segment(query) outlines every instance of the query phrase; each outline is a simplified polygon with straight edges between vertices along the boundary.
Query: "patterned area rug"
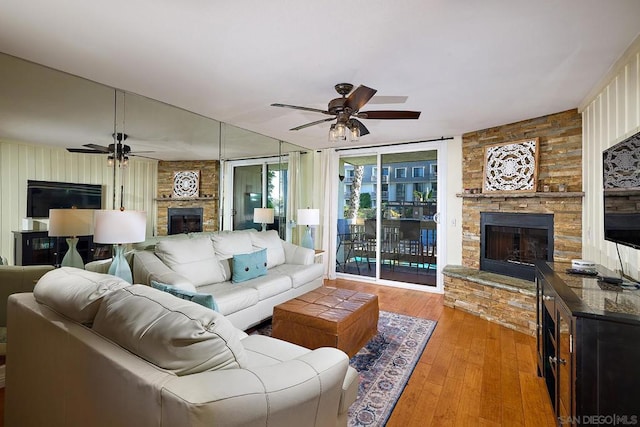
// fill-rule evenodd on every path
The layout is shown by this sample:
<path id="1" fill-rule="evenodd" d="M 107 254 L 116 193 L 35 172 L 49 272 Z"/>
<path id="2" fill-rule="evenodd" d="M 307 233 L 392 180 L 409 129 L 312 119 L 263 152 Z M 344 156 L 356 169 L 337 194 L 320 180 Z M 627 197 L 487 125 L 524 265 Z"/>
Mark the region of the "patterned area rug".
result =
<path id="1" fill-rule="evenodd" d="M 378 334 L 350 360 L 350 365 L 359 372 L 360 382 L 357 400 L 352 405 L 349 410 L 349 426 L 382 426 L 387 422 L 415 367 L 436 325 L 436 321 L 418 318 L 384 311 L 380 311 L 378 327 Z M 271 324 L 265 327 L 259 328 L 257 332 L 266 335 L 271 335 Z"/>

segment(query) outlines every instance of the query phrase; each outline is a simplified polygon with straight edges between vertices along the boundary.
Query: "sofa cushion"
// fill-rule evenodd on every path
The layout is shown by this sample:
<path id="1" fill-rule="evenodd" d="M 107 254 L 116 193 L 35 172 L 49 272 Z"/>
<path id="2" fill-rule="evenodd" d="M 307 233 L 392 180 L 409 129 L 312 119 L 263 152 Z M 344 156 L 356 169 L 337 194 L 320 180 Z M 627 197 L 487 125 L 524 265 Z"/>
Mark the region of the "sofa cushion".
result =
<path id="1" fill-rule="evenodd" d="M 284 293 L 292 288 L 292 281 L 289 276 L 283 275 L 272 269 L 267 272 L 266 276 L 259 277 L 242 283 L 238 286 L 249 287 L 254 289 L 258 292 L 259 300 L 261 301 L 280 294 Z"/>
<path id="2" fill-rule="evenodd" d="M 251 253 L 233 255 L 232 266 L 233 264 L 232 281 L 234 283 L 239 283 L 261 276 L 266 275 L 267 271 L 267 249 L 262 249 Z"/>
<path id="3" fill-rule="evenodd" d="M 154 288 L 178 297 L 201 305 L 212 310 L 219 311 L 216 303 L 212 295 L 188 291 L 152 280 L 150 285 Z"/>
<path id="4" fill-rule="evenodd" d="M 219 312 L 225 315 L 228 315 L 253 306 L 257 304 L 260 300 L 259 294 L 257 290 L 250 287 L 247 287 L 242 284 L 234 284 L 229 281 L 198 287 L 197 291 L 201 293 L 208 293 L 213 295 L 219 308 Z"/>
<path id="5" fill-rule="evenodd" d="M 267 268 L 272 268 L 275 266 L 280 265 L 285 263 L 285 253 L 282 244 L 282 242 L 276 230 L 268 230 L 270 231 L 251 233 L 250 235 L 253 246 L 257 248 L 267 248 Z"/>
<path id="6" fill-rule="evenodd" d="M 163 262 L 173 270 L 186 278 L 193 283 L 196 287 L 201 285 L 225 281 L 227 279 L 223 269 L 216 256 L 210 239 L 206 237 L 201 238 L 187 239 L 178 239 L 162 240 L 156 244 L 155 253 Z"/>
<path id="7" fill-rule="evenodd" d="M 222 231 L 211 236 L 211 238 L 215 252 L 222 258 L 231 258 L 233 255 L 238 254 L 250 253 L 254 250 L 252 245 L 251 236 L 253 233 L 238 231 Z"/>
<path id="8" fill-rule="evenodd" d="M 247 356 L 240 342 L 242 335 L 223 315 L 192 302 L 184 300 L 145 285 L 133 285 L 114 292 L 105 297 L 95 318 L 93 329 L 97 332 L 144 359 L 164 369 L 170 370 L 179 375 L 184 375 L 212 370 L 242 368 L 246 366 Z"/>
<path id="9" fill-rule="evenodd" d="M 293 288 L 297 288 L 323 276 L 324 272 L 324 264 L 315 263 L 313 264 L 305 265 L 287 264 L 281 265 L 274 268 L 273 271 L 291 278 Z"/>
<path id="10" fill-rule="evenodd" d="M 88 324 L 93 322 L 103 297 L 117 290 L 130 286 L 128 282 L 115 276 L 93 272 L 71 267 L 63 267 L 48 272 L 42 276 L 35 286 L 33 291 L 36 301 L 49 307 L 59 313 L 80 323 Z"/>

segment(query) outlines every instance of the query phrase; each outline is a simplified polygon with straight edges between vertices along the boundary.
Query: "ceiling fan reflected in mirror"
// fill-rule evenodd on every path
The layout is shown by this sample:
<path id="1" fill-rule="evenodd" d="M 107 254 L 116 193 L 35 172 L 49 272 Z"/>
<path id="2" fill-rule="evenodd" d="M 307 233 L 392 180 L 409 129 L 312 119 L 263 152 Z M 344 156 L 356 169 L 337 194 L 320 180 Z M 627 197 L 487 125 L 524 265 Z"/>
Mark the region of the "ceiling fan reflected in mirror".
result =
<path id="1" fill-rule="evenodd" d="M 360 84 L 354 91 L 351 83 L 340 83 L 335 85 L 335 89 L 341 97 L 333 99 L 329 102 L 327 110 L 279 103 L 273 103 L 272 106 L 320 113 L 333 116 L 289 129 L 295 131 L 330 121 L 337 120 L 330 126 L 329 137 L 330 142 L 358 141 L 359 137 L 371 133 L 359 119 L 395 120 L 402 119 L 419 119 L 421 112 L 415 111 L 389 110 L 380 110 L 360 111 L 371 99 L 378 90 Z"/>
<path id="2" fill-rule="evenodd" d="M 88 148 L 67 148 L 67 151 L 75 153 L 96 154 L 108 154 L 107 160 L 108 166 L 113 166 L 117 160 L 119 166 L 126 167 L 130 156 L 134 156 L 158 160 L 151 157 L 143 156 L 139 153 L 150 153 L 153 151 L 148 151 L 132 152 L 130 146 L 122 143 L 128 138 L 127 134 L 118 132 L 113 134 L 112 135 L 117 143 L 111 144 L 107 146 L 103 146 L 95 144 L 85 144 L 82 146 Z"/>

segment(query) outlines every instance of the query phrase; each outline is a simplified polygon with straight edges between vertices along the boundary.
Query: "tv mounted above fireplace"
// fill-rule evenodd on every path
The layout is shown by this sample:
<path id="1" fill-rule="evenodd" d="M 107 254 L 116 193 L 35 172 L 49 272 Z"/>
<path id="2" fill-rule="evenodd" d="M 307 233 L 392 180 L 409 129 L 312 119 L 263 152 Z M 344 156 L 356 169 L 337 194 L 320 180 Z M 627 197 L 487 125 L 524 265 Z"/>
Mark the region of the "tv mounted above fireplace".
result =
<path id="1" fill-rule="evenodd" d="M 603 151 L 603 186 L 604 236 L 605 240 L 635 248 L 640 250 L 640 131 L 632 136 Z"/>

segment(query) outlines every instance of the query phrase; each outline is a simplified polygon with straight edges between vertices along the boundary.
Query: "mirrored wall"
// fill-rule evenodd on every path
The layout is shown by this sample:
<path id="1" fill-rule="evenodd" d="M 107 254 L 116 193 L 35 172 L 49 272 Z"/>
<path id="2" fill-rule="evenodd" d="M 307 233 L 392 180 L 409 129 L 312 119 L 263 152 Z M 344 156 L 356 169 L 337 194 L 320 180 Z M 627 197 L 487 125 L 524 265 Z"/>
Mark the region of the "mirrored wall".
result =
<path id="1" fill-rule="evenodd" d="M 4 54 L 0 54 L 0 187 L 0 255 L 10 258 L 13 252 L 13 231 L 22 230 L 26 211 L 26 180 L 36 180 L 101 184 L 104 190 L 103 207 L 108 209 L 122 205 L 128 208 L 148 211 L 147 235 L 165 234 L 158 226 L 158 212 L 165 209 L 164 193 L 159 191 L 158 170 L 163 165 L 175 165 L 176 170 L 188 168 L 192 161 L 218 163 L 218 176 L 202 174 L 201 180 L 210 179 L 217 182 L 199 183 L 215 189 L 198 195 L 198 199 L 207 198 L 216 199 L 217 218 L 206 218 L 212 229 L 232 229 L 231 225 L 223 220 L 233 212 L 224 212 L 226 200 L 233 200 L 233 193 L 226 194 L 224 163 L 241 161 L 257 164 L 268 164 L 266 188 L 268 193 L 259 205 L 275 208 L 277 224 L 286 224 L 287 209 L 288 153 L 305 153 L 306 149 L 199 115 L 152 99 L 88 80 Z M 121 142 L 130 147 L 127 165 L 108 162 L 108 154 L 99 150 L 117 142 L 113 135 L 126 134 L 126 140 Z M 98 149 L 95 153 L 71 153 L 68 148 L 84 150 Z M 283 237 L 286 229 L 277 225 Z"/>

